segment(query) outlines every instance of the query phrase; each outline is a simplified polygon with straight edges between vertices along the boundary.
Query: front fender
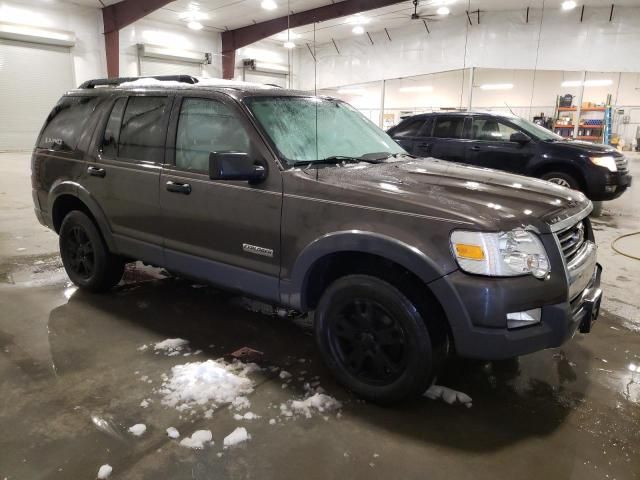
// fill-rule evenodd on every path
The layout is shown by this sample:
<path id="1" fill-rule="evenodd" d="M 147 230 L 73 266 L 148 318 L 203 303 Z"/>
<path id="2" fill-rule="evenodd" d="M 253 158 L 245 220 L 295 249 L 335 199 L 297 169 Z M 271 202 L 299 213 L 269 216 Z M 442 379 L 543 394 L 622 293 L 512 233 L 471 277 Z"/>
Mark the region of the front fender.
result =
<path id="1" fill-rule="evenodd" d="M 308 308 L 306 294 L 310 278 L 310 273 L 317 262 L 328 255 L 341 252 L 357 252 L 375 255 L 397 263 L 414 274 L 427 284 L 455 270 L 454 265 L 449 271 L 442 271 L 429 257 L 426 253 L 415 247 L 391 237 L 372 232 L 357 230 L 350 230 L 326 234 L 307 245 L 298 256 L 291 271 L 290 279 L 282 279 L 280 289 L 281 303 L 303 311 Z"/>
<path id="2" fill-rule="evenodd" d="M 82 202 L 92 214 L 105 241 L 110 251 L 117 253 L 115 242 L 114 242 L 111 229 L 106 215 L 96 200 L 87 189 L 77 182 L 68 180 L 59 182 L 53 184 L 48 196 L 49 208 L 49 214 L 53 216 L 53 207 L 57 199 L 63 195 L 70 195 L 76 198 Z"/>

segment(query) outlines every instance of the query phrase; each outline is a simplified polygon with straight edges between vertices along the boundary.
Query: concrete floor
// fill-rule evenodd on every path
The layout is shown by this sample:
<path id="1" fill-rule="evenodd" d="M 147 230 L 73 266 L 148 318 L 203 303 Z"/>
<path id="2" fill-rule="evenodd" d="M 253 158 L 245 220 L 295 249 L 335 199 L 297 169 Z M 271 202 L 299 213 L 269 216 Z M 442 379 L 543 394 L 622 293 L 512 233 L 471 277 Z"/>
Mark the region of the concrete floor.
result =
<path id="1" fill-rule="evenodd" d="M 605 216 L 595 221 L 604 273 L 605 298 L 601 318 L 590 335 L 578 335 L 562 348 L 540 352 L 505 363 L 452 362 L 439 383 L 473 396 L 473 408 L 424 399 L 393 408 L 382 408 L 359 401 L 334 383 L 318 358 L 310 331 L 304 324 L 249 311 L 232 298 L 209 287 L 197 288 L 181 279 L 163 278 L 154 270 L 135 268 L 128 272 L 126 283 L 107 295 L 89 295 L 70 286 L 57 257 L 57 237 L 37 224 L 32 212 L 27 154 L 0 154 L 0 479 L 92 479 L 102 464 L 111 464 L 114 479 L 240 479 L 417 478 L 442 479 L 640 479 L 640 374 L 630 371 L 630 364 L 640 365 L 640 262 L 613 253 L 609 243 L 620 234 L 640 230 L 640 195 L 637 187 L 605 207 Z M 251 411 L 263 418 L 238 422 L 227 407 L 217 408 L 209 418 L 202 414 L 188 416 L 161 404 L 155 389 L 172 366 L 191 360 L 217 359 L 246 345 L 264 353 L 258 362 L 263 366 L 278 366 L 294 373 L 288 389 L 270 369 L 254 374 L 255 391 L 251 396 Z M 317 376 L 328 393 L 343 402 L 342 414 L 282 420 L 271 426 L 267 420 L 278 416 L 277 405 L 303 395 L 302 382 Z M 211 429 L 216 444 L 199 451 L 182 448 L 164 432 L 170 425 L 187 435 L 198 429 Z M 191 351 L 203 350 L 192 357 L 158 355 L 138 348 L 174 336 L 189 340 Z M 222 449 L 222 438 L 241 424 L 253 435 L 251 441 L 231 449 Z M 126 433 L 128 426 L 145 422 L 148 430 L 139 438 Z M 640 157 L 631 162 L 636 178 L 640 180 Z M 143 398 L 152 400 L 148 408 L 139 406 Z"/>

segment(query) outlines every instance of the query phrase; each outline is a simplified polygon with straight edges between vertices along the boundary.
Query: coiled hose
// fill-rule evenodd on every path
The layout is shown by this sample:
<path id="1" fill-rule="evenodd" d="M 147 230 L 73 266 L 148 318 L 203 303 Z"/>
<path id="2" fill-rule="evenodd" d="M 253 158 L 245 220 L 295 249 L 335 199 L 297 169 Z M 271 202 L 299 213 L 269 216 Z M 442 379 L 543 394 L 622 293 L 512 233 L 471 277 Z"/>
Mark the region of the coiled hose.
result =
<path id="1" fill-rule="evenodd" d="M 640 260 L 640 257 L 625 253 L 616 248 L 615 245 L 621 239 L 637 235 L 640 235 L 640 231 L 636 232 L 634 232 L 622 235 L 614 239 L 611 244 L 611 248 L 617 253 L 626 257 L 631 258 L 636 260 Z"/>

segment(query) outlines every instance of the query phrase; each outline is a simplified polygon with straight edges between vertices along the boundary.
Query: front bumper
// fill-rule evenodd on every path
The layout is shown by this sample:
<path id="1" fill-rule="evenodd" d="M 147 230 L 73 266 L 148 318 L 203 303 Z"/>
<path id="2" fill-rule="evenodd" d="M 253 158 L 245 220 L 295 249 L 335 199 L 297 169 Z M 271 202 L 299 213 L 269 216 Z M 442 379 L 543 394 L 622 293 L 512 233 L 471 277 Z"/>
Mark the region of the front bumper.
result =
<path id="1" fill-rule="evenodd" d="M 597 175 L 593 175 L 591 179 L 587 179 L 588 189 L 587 196 L 594 201 L 603 201 L 612 200 L 621 196 L 632 184 L 632 177 L 628 172 L 620 173 L 611 173 L 607 172 L 601 175 L 598 171 Z"/>
<path id="2" fill-rule="evenodd" d="M 491 360 L 510 358 L 561 345 L 571 338 L 577 330 L 585 333 L 590 331 L 592 324 L 598 316 L 602 293 L 600 282 L 602 267 L 596 263 L 590 280 L 584 290 L 577 295 L 573 301 L 562 301 L 542 306 L 542 314 L 540 323 L 519 329 L 495 328 L 474 325 L 472 317 L 485 307 L 466 293 L 454 292 L 458 288 L 451 288 L 453 283 L 463 278 L 439 279 L 430 285 L 433 292 L 440 299 L 452 329 L 456 353 L 461 357 Z M 501 311 L 515 311 L 512 306 L 499 306 Z M 534 307 L 530 304 L 521 304 L 520 311 Z M 443 295 L 449 297 L 449 301 L 445 303 L 441 300 Z M 451 276 L 466 275 L 461 272 L 454 272 Z M 515 281 L 513 294 L 519 287 Z"/>

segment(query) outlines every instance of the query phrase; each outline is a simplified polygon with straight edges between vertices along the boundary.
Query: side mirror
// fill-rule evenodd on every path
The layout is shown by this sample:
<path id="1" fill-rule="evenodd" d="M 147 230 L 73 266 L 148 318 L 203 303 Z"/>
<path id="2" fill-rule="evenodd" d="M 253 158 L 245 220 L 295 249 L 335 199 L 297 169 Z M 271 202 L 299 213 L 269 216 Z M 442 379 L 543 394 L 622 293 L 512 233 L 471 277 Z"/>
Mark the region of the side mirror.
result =
<path id="1" fill-rule="evenodd" d="M 522 145 L 523 145 L 531 141 L 531 138 L 527 135 L 522 132 L 519 131 L 512 134 L 511 134 L 510 138 L 510 142 L 518 143 Z"/>
<path id="2" fill-rule="evenodd" d="M 266 170 L 264 166 L 257 163 L 246 153 L 234 152 L 211 152 L 209 156 L 209 177 L 213 180 L 228 180 L 247 181 L 251 183 L 258 183 L 266 178 Z"/>

